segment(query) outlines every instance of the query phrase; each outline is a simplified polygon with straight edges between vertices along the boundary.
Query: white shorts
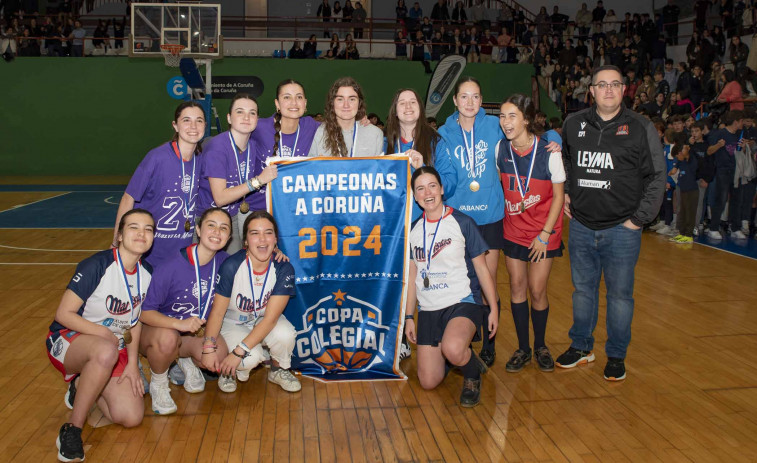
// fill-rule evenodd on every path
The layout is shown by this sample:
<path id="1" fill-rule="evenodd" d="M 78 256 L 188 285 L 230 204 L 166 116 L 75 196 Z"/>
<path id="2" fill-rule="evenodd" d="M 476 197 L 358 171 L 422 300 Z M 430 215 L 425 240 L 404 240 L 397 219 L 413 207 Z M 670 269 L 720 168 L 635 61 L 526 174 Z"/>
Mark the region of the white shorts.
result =
<path id="1" fill-rule="evenodd" d="M 293 326 L 282 314 L 276 324 L 259 345 L 251 346 L 251 351 L 242 361 L 237 369 L 242 370 L 252 370 L 269 357 L 278 362 L 281 368 L 288 370 L 291 366 L 291 358 L 295 345 L 296 332 Z M 242 341 L 263 318 L 262 316 L 251 323 L 239 325 L 230 320 L 225 319 L 221 328 L 221 333 L 227 344 L 230 352 Z M 268 349 L 269 354 L 264 347 Z"/>

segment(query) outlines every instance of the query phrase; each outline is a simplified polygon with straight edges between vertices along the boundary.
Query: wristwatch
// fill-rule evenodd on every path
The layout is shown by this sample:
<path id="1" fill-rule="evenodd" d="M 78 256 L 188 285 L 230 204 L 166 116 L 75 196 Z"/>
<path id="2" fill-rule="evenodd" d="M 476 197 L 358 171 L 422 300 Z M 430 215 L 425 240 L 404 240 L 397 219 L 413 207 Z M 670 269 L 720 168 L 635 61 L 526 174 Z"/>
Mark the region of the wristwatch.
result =
<path id="1" fill-rule="evenodd" d="M 259 181 L 258 177 L 254 177 L 248 181 L 250 186 L 253 190 L 259 190 L 262 186 L 261 182 Z"/>

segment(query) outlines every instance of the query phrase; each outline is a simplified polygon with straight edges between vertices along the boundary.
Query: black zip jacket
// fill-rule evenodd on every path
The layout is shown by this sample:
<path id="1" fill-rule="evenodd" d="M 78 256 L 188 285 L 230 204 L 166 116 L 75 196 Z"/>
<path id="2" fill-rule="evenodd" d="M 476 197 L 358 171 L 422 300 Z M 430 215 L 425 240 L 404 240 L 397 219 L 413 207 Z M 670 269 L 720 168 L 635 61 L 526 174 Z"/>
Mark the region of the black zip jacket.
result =
<path id="1" fill-rule="evenodd" d="M 649 120 L 621 105 L 621 110 L 611 121 L 602 121 L 593 107 L 568 115 L 563 126 L 563 160 L 567 177 L 565 193 L 570 196 L 570 207 L 573 217 L 587 227 L 596 230 L 610 228 L 630 218 L 635 225 L 640 226 L 653 220 L 659 212 L 665 190 L 666 168 L 662 146 L 656 129 Z"/>

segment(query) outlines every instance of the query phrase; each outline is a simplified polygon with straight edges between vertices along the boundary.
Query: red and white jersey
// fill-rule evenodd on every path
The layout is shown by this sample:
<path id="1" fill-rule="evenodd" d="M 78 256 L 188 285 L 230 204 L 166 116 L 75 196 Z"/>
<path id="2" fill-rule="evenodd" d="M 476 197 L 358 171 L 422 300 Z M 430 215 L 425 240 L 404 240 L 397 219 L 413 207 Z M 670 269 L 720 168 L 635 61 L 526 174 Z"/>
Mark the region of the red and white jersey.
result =
<path id="1" fill-rule="evenodd" d="M 504 239 L 528 247 L 544 228 L 553 198 L 553 183 L 565 183 L 566 177 L 560 152 L 549 153 L 546 149 L 547 141 L 537 138 L 536 144 L 524 152 L 519 152 L 513 148 L 509 140 L 502 140 L 497 148 L 498 157 L 497 162 L 502 182 L 505 200 Z M 548 250 L 558 249 L 561 244 L 561 235 L 563 214 L 562 209 L 548 242 Z M 516 172 L 516 166 L 521 187 L 519 188 Z M 525 194 L 521 196 L 521 189 L 525 189 Z M 526 209 L 521 211 L 521 202 Z M 531 169 L 530 181 L 527 180 Z M 517 165 L 513 167 L 513 159 Z"/>

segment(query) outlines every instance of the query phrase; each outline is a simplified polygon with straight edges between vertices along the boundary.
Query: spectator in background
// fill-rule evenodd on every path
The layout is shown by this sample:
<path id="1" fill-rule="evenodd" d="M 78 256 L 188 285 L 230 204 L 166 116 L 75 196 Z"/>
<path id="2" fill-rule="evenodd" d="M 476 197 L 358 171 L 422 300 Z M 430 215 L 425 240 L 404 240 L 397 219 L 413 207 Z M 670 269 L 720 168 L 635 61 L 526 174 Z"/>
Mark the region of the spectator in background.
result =
<path id="1" fill-rule="evenodd" d="M 408 10 L 405 4 L 404 0 L 398 0 L 397 5 L 395 9 L 396 14 L 396 18 L 398 22 L 402 22 L 403 24 L 407 24 L 407 20 Z"/>
<path id="2" fill-rule="evenodd" d="M 658 35 L 652 44 L 650 51 L 651 63 L 651 69 L 654 73 L 658 70 L 662 71 L 664 67 L 667 56 L 667 46 L 663 36 L 662 35 Z"/>
<path id="3" fill-rule="evenodd" d="M 723 30 L 727 32 L 730 37 L 734 31 L 735 21 L 733 15 L 733 8 L 734 4 L 733 0 L 720 0 L 718 3 L 718 11 L 720 15 Z"/>
<path id="4" fill-rule="evenodd" d="M 675 4 L 675 0 L 668 0 L 667 5 L 664 6 L 662 10 L 662 19 L 664 27 L 667 45 L 678 45 L 678 23 L 680 12 L 680 8 Z"/>
<path id="5" fill-rule="evenodd" d="M 363 39 L 363 25 L 367 17 L 367 13 L 360 2 L 356 2 L 354 10 L 352 13 L 352 18 L 354 37 L 357 39 Z"/>
<path id="6" fill-rule="evenodd" d="M 597 22 L 602 23 L 604 19 L 606 14 L 606 10 L 604 8 L 602 0 L 598 0 L 595 7 L 592 12 L 592 22 L 595 23 Z"/>
<path id="7" fill-rule="evenodd" d="M 317 39 L 315 34 L 312 34 L 309 39 L 309 40 L 305 42 L 303 50 L 304 52 L 304 58 L 309 59 L 315 59 L 317 55 Z"/>
<path id="8" fill-rule="evenodd" d="M 497 38 L 498 54 L 499 54 L 497 61 L 501 63 L 507 62 L 507 49 L 510 45 L 512 38 L 508 33 L 508 29 L 503 28 L 501 32 Z"/>
<path id="9" fill-rule="evenodd" d="M 425 61 L 425 54 L 426 42 L 424 38 L 423 33 L 418 29 L 415 34 L 415 38 L 412 43 L 412 48 L 411 61 Z"/>
<path id="10" fill-rule="evenodd" d="M 738 35 L 731 36 L 731 43 L 729 47 L 729 55 L 735 71 L 738 73 L 740 70 L 745 68 L 749 54 L 749 49 L 747 45 L 741 41 Z"/>
<path id="11" fill-rule="evenodd" d="M 527 30 L 523 34 L 521 39 L 523 45 L 533 48 L 536 44 L 538 40 L 535 31 L 535 25 L 529 22 Z"/>
<path id="12" fill-rule="evenodd" d="M 464 26 L 467 20 L 467 15 L 462 1 L 457 1 L 457 2 L 452 12 L 451 19 L 453 24 L 460 26 Z"/>
<path id="13" fill-rule="evenodd" d="M 569 18 L 568 16 L 563 14 L 559 13 L 559 8 L 556 4 L 553 9 L 553 13 L 550 18 L 552 25 L 552 29 L 555 34 L 562 36 L 562 34 L 565 30 L 567 26 Z"/>
<path id="14" fill-rule="evenodd" d="M 305 52 L 301 46 L 300 40 L 295 40 L 291 48 L 288 53 L 288 59 L 305 59 Z"/>
<path id="15" fill-rule="evenodd" d="M 40 47 L 39 43 L 37 39 L 32 37 L 30 32 L 31 28 L 24 28 L 23 32 L 20 38 L 20 41 L 18 51 L 19 56 L 37 57 L 41 56 Z"/>
<path id="16" fill-rule="evenodd" d="M 475 0 L 474 6 L 471 9 L 471 16 L 475 26 L 482 30 L 488 29 L 490 26 L 490 22 L 488 18 L 486 9 L 483 4 L 481 0 Z"/>
<path id="17" fill-rule="evenodd" d="M 466 46 L 465 51 L 465 55 L 469 63 L 476 63 L 480 62 L 480 49 L 478 45 L 478 33 L 476 27 L 472 27 L 469 31 L 466 31 L 465 42 Z"/>
<path id="18" fill-rule="evenodd" d="M 333 58 L 337 57 L 341 48 L 340 45 L 339 37 L 337 33 L 332 33 L 328 51 Z"/>
<path id="19" fill-rule="evenodd" d="M 586 3 L 582 3 L 581 7 L 577 13 L 576 12 L 575 22 L 578 29 L 579 37 L 582 38 L 588 38 L 591 25 L 593 18 L 592 12 L 588 11 L 587 5 Z"/>
<path id="20" fill-rule="evenodd" d="M 742 88 L 741 84 L 735 80 L 735 74 L 731 69 L 727 69 L 722 72 L 721 78 L 724 83 L 723 88 L 717 98 L 717 102 L 729 103 L 729 111 L 743 111 L 744 107 Z"/>
<path id="21" fill-rule="evenodd" d="M 408 13 L 408 28 L 415 29 L 416 25 L 420 24 L 423 18 L 423 12 L 419 2 L 415 2 L 413 6 Z M 429 39 L 433 36 L 428 34 L 427 39 Z M 433 35 L 433 25 L 431 33 Z"/>
<path id="22" fill-rule="evenodd" d="M 330 22 L 331 14 L 331 8 L 328 0 L 323 0 L 321 6 L 320 4 L 317 10 L 317 17 L 322 18 L 324 23 Z M 324 38 L 329 38 L 329 33 L 328 28 L 324 25 Z"/>
<path id="23" fill-rule="evenodd" d="M 100 20 L 93 34 L 92 45 L 97 49 L 106 50 L 109 43 L 109 39 L 108 30 L 110 22 L 105 23 L 107 22 Z"/>
<path id="24" fill-rule="evenodd" d="M 80 21 L 76 20 L 74 23 L 74 28 L 71 33 L 69 37 L 71 41 L 72 50 L 71 51 L 71 56 L 76 57 L 83 57 L 84 45 L 84 39 L 86 35 L 86 31 L 83 29 Z"/>
<path id="25" fill-rule="evenodd" d="M 714 26 L 711 34 L 712 42 L 715 48 L 718 57 L 723 57 L 726 49 L 725 45 L 726 43 L 726 39 L 720 26 Z"/>
<path id="26" fill-rule="evenodd" d="M 558 62 L 564 69 L 572 65 L 576 61 L 577 57 L 576 50 L 572 46 L 572 40 L 568 38 L 565 42 L 565 47 L 559 52 L 558 57 Z"/>
<path id="27" fill-rule="evenodd" d="M 350 38 L 350 40 L 345 42 L 345 48 L 342 53 L 339 57 L 342 59 L 351 60 L 359 60 L 359 53 L 356 47 L 355 41 Z"/>
<path id="28" fill-rule="evenodd" d="M 116 18 L 112 18 L 112 22 L 114 30 L 114 48 L 117 50 L 123 49 L 123 45 L 124 33 L 127 18 L 124 16 L 121 23 L 117 23 Z"/>
<path id="29" fill-rule="evenodd" d="M 14 28 L 12 22 L 0 31 L 0 54 L 2 54 L 4 58 L 7 56 L 6 53 L 10 53 L 11 58 L 17 54 L 17 44 L 16 40 L 18 33 Z"/>
<path id="30" fill-rule="evenodd" d="M 439 61 L 442 56 L 446 55 L 446 49 L 443 37 L 441 31 L 436 31 L 432 40 L 431 51 L 431 59 L 434 61 Z"/>
<path id="31" fill-rule="evenodd" d="M 612 37 L 616 35 L 619 29 L 618 18 L 615 13 L 613 9 L 610 9 L 604 19 L 603 24 L 603 28 L 605 32 L 608 36 Z"/>
<path id="32" fill-rule="evenodd" d="M 394 38 L 395 46 L 395 56 L 397 60 L 408 60 L 407 51 L 408 40 L 404 35 L 402 31 L 397 31 Z"/>
<path id="33" fill-rule="evenodd" d="M 677 86 L 679 75 L 678 69 L 674 68 L 674 63 L 672 59 L 666 59 L 664 66 L 664 80 L 668 82 L 670 90 L 674 91 L 677 90 Z"/>
<path id="34" fill-rule="evenodd" d="M 669 83 L 664 79 L 664 75 L 663 70 L 658 68 L 654 73 L 655 89 L 656 94 L 662 94 L 667 101 L 671 90 Z"/>
<path id="35" fill-rule="evenodd" d="M 537 29 L 537 33 L 540 37 L 545 36 L 551 33 L 551 20 L 549 15 L 547 12 L 546 7 L 542 6 L 539 11 L 534 20 Z"/>
<path id="36" fill-rule="evenodd" d="M 421 32 L 423 33 L 424 37 L 427 41 L 431 41 L 433 37 L 434 33 L 434 29 L 428 17 L 424 17 L 422 20 L 423 22 L 420 28 Z"/>
<path id="37" fill-rule="evenodd" d="M 641 82 L 636 75 L 636 71 L 632 69 L 628 69 L 626 72 L 626 78 L 624 95 L 622 96 L 632 99 L 635 97 Z"/>
<path id="38" fill-rule="evenodd" d="M 438 0 L 434 6 L 432 10 L 431 16 L 431 20 L 444 26 L 450 19 L 450 15 L 445 0 Z"/>
<path id="39" fill-rule="evenodd" d="M 497 40 L 492 32 L 488 29 L 486 29 L 479 39 L 480 51 L 480 63 L 491 63 L 492 61 L 493 46 L 497 44 Z"/>
<path id="40" fill-rule="evenodd" d="M 345 1 L 345 5 L 343 8 L 343 17 L 342 22 L 352 22 L 352 16 L 354 12 L 354 8 L 351 2 L 351 0 L 347 0 Z"/>
<path id="41" fill-rule="evenodd" d="M 695 19 L 695 31 L 703 31 L 706 27 L 706 22 L 707 18 L 711 5 L 711 0 L 696 0 L 694 5 Z"/>
<path id="42" fill-rule="evenodd" d="M 342 22 L 343 18 L 343 10 L 339 1 L 335 1 L 332 11 L 331 17 L 334 22 Z"/>

